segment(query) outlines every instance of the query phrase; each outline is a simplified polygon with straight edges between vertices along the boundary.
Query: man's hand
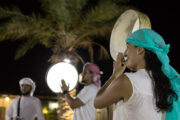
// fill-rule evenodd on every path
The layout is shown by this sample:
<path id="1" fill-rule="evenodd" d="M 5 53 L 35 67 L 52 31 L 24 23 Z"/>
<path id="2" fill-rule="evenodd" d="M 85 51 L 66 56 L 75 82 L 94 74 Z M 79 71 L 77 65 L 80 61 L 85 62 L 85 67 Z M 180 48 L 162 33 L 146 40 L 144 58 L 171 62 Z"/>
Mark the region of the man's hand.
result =
<path id="1" fill-rule="evenodd" d="M 56 94 L 58 95 L 56 96 L 61 97 L 65 97 L 63 93 L 60 92 Z"/>
<path id="2" fill-rule="evenodd" d="M 69 91 L 69 85 L 66 85 L 65 81 L 63 80 L 61 80 L 62 87 L 61 85 L 62 92 L 67 91 Z"/>

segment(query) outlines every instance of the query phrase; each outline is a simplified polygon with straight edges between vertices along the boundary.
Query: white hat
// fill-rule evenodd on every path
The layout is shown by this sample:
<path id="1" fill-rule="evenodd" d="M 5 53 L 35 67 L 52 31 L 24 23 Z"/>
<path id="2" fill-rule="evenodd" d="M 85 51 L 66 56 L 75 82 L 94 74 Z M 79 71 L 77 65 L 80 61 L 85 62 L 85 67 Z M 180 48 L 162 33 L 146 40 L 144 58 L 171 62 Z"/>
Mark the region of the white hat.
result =
<path id="1" fill-rule="evenodd" d="M 35 82 L 34 83 L 32 79 L 28 77 L 26 77 L 22 78 L 19 82 L 20 86 L 23 84 L 26 84 L 32 86 L 32 89 L 30 94 L 32 97 L 35 90 L 36 87 Z"/>

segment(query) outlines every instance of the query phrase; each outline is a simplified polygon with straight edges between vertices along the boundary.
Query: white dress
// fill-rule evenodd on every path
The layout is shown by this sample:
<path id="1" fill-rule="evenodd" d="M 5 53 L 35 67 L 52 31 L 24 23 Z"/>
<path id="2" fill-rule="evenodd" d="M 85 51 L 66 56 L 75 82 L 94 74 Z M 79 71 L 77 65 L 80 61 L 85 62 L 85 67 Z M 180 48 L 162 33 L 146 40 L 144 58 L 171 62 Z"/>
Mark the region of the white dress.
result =
<path id="1" fill-rule="evenodd" d="M 113 114 L 113 120 L 161 120 L 162 118 L 162 112 L 158 112 L 155 103 L 155 98 L 154 100 L 153 90 L 152 81 L 145 69 L 141 69 L 134 73 L 125 73 L 125 74 L 129 79 L 131 83 L 133 88 L 133 92 L 131 96 L 127 102 L 119 101 L 116 105 L 115 103 Z"/>
<path id="2" fill-rule="evenodd" d="M 32 96 L 26 97 L 22 96 L 20 102 L 20 117 L 24 118 L 22 119 L 25 120 L 34 120 L 35 117 L 39 118 L 37 119 L 40 120 L 44 120 L 44 117 L 42 113 L 42 108 L 40 100 L 37 98 Z M 18 102 L 19 98 L 15 98 L 9 107 L 6 112 L 6 120 L 10 120 L 12 118 L 10 117 L 15 118 L 17 115 L 17 110 Z"/>
<path id="3" fill-rule="evenodd" d="M 99 89 L 99 88 L 94 85 L 94 84 L 90 84 L 92 85 L 85 86 L 80 92 L 77 96 L 85 105 L 82 106 L 78 108 L 74 109 L 74 113 L 73 120 L 96 120 L 96 108 L 94 106 L 94 100 Z"/>

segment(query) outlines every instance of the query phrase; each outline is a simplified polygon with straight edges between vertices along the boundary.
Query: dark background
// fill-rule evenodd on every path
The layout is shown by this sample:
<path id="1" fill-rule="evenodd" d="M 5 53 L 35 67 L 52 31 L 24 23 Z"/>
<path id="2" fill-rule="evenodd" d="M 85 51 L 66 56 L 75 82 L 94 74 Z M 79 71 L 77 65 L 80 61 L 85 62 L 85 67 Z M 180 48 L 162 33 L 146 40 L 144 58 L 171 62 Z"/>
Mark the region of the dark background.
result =
<path id="1" fill-rule="evenodd" d="M 20 43 L 13 43 L 8 41 L 6 42 L 0 42 L 0 77 L 1 81 L 0 86 L 0 93 L 4 93 L 19 94 L 19 80 L 23 77 L 27 76 L 32 78 L 36 82 L 37 88 L 34 95 L 55 95 L 51 91 L 47 86 L 45 79 L 45 77 L 47 70 L 50 65 L 51 64 L 47 62 L 51 54 L 50 50 L 42 46 L 37 46 L 31 50 L 23 57 L 17 61 L 14 60 L 15 51 Z M 171 45 L 169 55 L 170 63 L 179 73 L 180 69 L 180 65 L 179 60 L 180 62 L 179 54 L 180 48 L 178 43 L 179 41 L 179 37 L 180 33 L 179 32 L 180 24 L 179 9 L 178 2 L 173 0 L 169 1 L 162 1 L 155 0 L 157 1 L 147 0 L 132 0 L 131 5 L 138 9 L 142 12 L 149 16 L 152 25 L 152 29 L 153 29 L 161 35 L 162 35 L 166 42 Z M 1 0 L 0 3 L 1 6 L 9 6 L 16 5 L 20 7 L 22 11 L 26 13 L 30 13 L 33 11 L 37 12 L 39 9 L 39 3 L 35 0 Z M 112 59 L 104 61 L 96 61 L 96 62 L 104 73 L 102 76 L 102 83 L 104 83 L 112 73 Z M 109 42 L 103 43 L 109 51 Z"/>

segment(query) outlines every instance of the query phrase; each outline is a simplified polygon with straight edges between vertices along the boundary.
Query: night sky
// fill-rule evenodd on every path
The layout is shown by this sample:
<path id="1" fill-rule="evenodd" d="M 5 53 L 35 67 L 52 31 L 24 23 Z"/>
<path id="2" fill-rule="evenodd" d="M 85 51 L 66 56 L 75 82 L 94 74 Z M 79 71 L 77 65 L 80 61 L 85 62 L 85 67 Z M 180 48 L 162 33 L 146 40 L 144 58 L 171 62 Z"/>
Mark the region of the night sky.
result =
<path id="1" fill-rule="evenodd" d="M 18 81 L 23 77 L 27 76 L 32 78 L 36 82 L 37 86 L 35 93 L 35 95 L 55 95 L 51 91 L 47 86 L 45 79 L 45 77 L 47 70 L 50 65 L 47 61 L 51 55 L 51 51 L 43 46 L 37 46 L 31 50 L 23 57 L 17 61 L 14 60 L 15 51 L 20 43 L 13 43 L 8 41 L 6 42 L 0 42 L 0 74 L 1 80 L 0 89 L 0 93 L 4 93 L 19 94 L 19 85 Z M 170 59 L 170 63 L 179 73 L 180 69 L 180 65 L 179 60 L 180 62 L 179 54 L 180 48 L 178 43 L 180 34 L 179 32 L 180 24 L 179 11 L 178 3 L 174 1 L 165 2 L 164 0 L 162 3 L 157 3 L 158 0 L 154 1 L 150 0 L 132 0 L 132 4 L 142 12 L 149 16 L 152 25 L 152 29 L 153 29 L 161 35 L 162 35 L 166 42 L 170 44 L 170 50 L 169 55 Z M 19 6 L 26 12 L 34 11 L 38 11 L 38 2 L 35 0 L 1 0 L 0 4 L 1 6 L 6 5 L 6 6 L 14 4 Z M 111 74 L 112 70 L 112 59 L 106 61 L 99 61 L 95 62 L 101 67 L 101 69 L 104 73 L 102 76 L 102 82 L 103 84 Z M 106 43 L 107 49 L 109 49 L 109 45 L 110 44 Z"/>

